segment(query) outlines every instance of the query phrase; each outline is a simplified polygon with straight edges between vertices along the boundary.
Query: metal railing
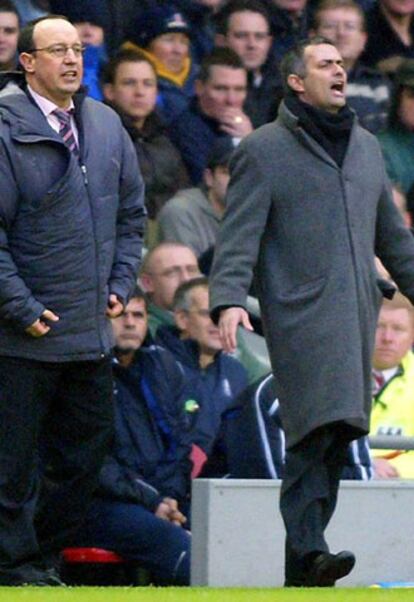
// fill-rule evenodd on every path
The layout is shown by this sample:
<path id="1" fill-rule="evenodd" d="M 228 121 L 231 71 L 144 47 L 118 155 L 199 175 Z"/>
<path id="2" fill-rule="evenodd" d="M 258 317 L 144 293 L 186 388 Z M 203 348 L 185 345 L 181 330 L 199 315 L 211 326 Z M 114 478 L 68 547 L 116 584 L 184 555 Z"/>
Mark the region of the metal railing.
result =
<path id="1" fill-rule="evenodd" d="M 414 449 L 414 437 L 393 435 L 378 435 L 374 436 L 369 436 L 369 444 L 371 449 L 405 450 L 409 451 Z"/>

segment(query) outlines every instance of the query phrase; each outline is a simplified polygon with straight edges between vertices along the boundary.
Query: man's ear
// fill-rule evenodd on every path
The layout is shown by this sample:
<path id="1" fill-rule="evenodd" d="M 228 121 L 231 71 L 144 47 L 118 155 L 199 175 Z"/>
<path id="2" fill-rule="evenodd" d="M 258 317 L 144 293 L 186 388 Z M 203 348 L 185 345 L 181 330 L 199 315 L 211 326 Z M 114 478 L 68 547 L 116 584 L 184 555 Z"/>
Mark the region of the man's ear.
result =
<path id="1" fill-rule="evenodd" d="M 203 172 L 203 179 L 205 184 L 207 188 L 210 188 L 212 186 L 213 180 L 213 174 L 211 169 L 210 168 L 206 168 Z"/>
<path id="2" fill-rule="evenodd" d="M 217 33 L 214 35 L 214 46 L 217 47 L 225 47 L 227 46 L 227 42 L 225 34 Z"/>
<path id="3" fill-rule="evenodd" d="M 204 89 L 204 85 L 202 81 L 198 79 L 196 79 L 194 83 L 194 89 L 196 96 L 200 96 L 202 93 Z"/>
<path id="4" fill-rule="evenodd" d="M 109 100 L 111 103 L 114 99 L 113 85 L 109 83 L 105 83 L 102 88 L 103 94 L 106 100 Z"/>
<path id="5" fill-rule="evenodd" d="M 152 293 L 154 290 L 152 279 L 152 277 L 148 274 L 144 272 L 140 275 L 139 279 L 139 283 L 140 285 L 146 293 Z"/>
<path id="6" fill-rule="evenodd" d="M 181 332 L 185 332 L 187 329 L 188 315 L 186 311 L 182 310 L 175 310 L 174 313 L 174 317 L 175 323 L 178 328 Z"/>
<path id="7" fill-rule="evenodd" d="M 305 91 L 303 82 L 303 78 L 302 78 L 296 74 L 290 74 L 287 79 L 287 82 L 289 86 L 294 92 L 298 93 L 302 93 Z"/>
<path id="8" fill-rule="evenodd" d="M 29 73 L 33 73 L 35 69 L 34 68 L 34 63 L 35 59 L 34 55 L 30 53 L 22 52 L 19 56 L 19 61 L 23 68 L 25 72 Z"/>

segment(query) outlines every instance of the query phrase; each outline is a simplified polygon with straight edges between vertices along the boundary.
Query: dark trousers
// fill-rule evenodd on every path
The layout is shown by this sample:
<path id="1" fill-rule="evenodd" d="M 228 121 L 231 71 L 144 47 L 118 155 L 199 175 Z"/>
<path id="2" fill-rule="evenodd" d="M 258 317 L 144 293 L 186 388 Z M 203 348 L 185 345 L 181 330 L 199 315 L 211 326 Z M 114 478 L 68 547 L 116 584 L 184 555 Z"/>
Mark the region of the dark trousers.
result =
<path id="1" fill-rule="evenodd" d="M 285 577 L 287 582 L 300 582 L 306 571 L 306 557 L 318 552 L 327 552 L 329 549 L 324 537 L 324 532 L 335 510 L 341 473 L 346 462 L 348 445 L 353 436 L 344 423 L 333 423 L 313 431 L 296 445 L 286 452 L 285 467 L 280 499 L 280 508 L 286 531 Z"/>
<path id="2" fill-rule="evenodd" d="M 61 548 L 71 543 L 71 539 L 86 511 L 97 482 L 99 469 L 112 439 L 113 425 L 111 359 L 62 363 L 41 362 L 19 358 L 0 357 L 0 573 L 24 574 L 25 568 L 34 565 L 44 567 L 44 559 L 59 552 Z"/>
<path id="3" fill-rule="evenodd" d="M 115 551 L 125 558 L 136 562 L 141 566 L 151 571 L 156 583 L 160 585 L 190 585 L 190 556 L 191 536 L 186 530 L 154 515 L 155 514 L 138 504 L 106 500 L 96 498 L 93 503 L 88 514 L 83 531 L 82 545 L 101 547 Z"/>

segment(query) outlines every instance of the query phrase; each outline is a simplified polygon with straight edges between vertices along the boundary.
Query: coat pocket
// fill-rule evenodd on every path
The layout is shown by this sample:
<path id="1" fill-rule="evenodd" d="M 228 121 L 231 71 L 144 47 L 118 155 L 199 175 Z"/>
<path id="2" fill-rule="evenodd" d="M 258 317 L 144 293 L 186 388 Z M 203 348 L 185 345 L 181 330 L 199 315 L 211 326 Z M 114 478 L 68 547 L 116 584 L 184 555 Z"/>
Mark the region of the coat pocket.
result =
<path id="1" fill-rule="evenodd" d="M 319 297 L 324 289 L 328 279 L 326 275 L 324 275 L 297 285 L 297 286 L 287 291 L 276 294 L 276 299 L 279 303 L 288 305 L 295 304 L 301 304 L 309 302 Z"/>

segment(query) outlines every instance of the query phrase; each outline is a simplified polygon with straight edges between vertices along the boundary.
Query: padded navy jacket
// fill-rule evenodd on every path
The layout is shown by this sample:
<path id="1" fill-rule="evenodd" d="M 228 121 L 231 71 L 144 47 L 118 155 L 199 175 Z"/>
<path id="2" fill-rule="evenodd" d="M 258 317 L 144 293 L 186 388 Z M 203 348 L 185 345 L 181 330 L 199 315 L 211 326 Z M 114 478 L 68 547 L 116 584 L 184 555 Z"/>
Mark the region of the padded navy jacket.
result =
<path id="1" fill-rule="evenodd" d="M 100 487 L 98 494 L 102 497 L 119 501 L 139 503 L 151 510 L 155 509 L 163 497 L 170 496 L 184 503 L 189 496 L 190 474 L 192 466 L 189 457 L 191 447 L 186 437 L 185 403 L 188 399 L 186 383 L 174 359 L 168 351 L 155 346 L 150 346 L 139 350 L 136 354 L 133 364 L 126 369 L 114 360 L 115 394 L 115 438 L 111 453 L 106 459 L 100 477 Z"/>
<path id="2" fill-rule="evenodd" d="M 0 354 L 49 361 L 73 361 L 103 357 L 110 352 L 112 341 L 110 322 L 105 314 L 109 294 L 114 293 L 125 303 L 134 284 L 141 256 L 141 247 L 146 215 L 143 203 L 143 186 L 133 146 L 118 117 L 109 107 L 81 95 L 75 97 L 75 117 L 79 130 L 80 156 L 79 161 L 66 147 L 58 133 L 53 130 L 36 104 L 23 90 L 17 93 L 0 98 Z M 45 337 L 34 338 L 25 333 L 25 329 L 41 316 L 46 307 L 61 317 Z"/>

